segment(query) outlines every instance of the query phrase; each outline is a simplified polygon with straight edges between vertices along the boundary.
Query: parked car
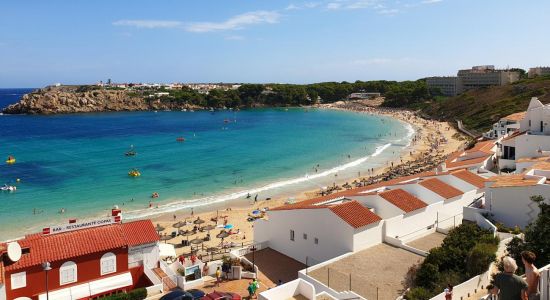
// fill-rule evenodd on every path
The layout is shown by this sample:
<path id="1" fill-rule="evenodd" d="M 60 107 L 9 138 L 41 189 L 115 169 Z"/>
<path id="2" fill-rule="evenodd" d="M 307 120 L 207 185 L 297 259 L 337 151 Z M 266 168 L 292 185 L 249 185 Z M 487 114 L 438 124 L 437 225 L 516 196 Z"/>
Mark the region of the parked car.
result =
<path id="1" fill-rule="evenodd" d="M 160 300 L 194 300 L 197 298 L 194 298 L 193 294 L 190 293 L 185 291 L 180 290 L 176 290 L 171 292 L 170 292 L 160 298 Z"/>
<path id="2" fill-rule="evenodd" d="M 227 292 L 221 292 L 215 291 L 213 292 L 208 294 L 201 298 L 201 300 L 240 300 L 242 299 L 240 295 L 235 293 Z"/>
<path id="3" fill-rule="evenodd" d="M 185 292 L 192 294 L 194 300 L 198 300 L 205 296 L 207 294 L 203 291 L 198 289 L 190 289 Z"/>

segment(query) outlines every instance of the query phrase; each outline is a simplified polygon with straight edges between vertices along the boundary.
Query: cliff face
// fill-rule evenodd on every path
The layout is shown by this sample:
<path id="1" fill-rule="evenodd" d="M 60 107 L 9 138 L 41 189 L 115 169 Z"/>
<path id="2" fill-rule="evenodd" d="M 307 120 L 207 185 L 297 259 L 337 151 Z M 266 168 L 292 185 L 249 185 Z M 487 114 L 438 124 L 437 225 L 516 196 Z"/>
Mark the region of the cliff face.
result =
<path id="1" fill-rule="evenodd" d="M 164 102 L 157 100 L 147 100 L 123 90 L 114 90 L 90 89 L 74 86 L 62 86 L 60 87 L 48 87 L 34 91 L 32 93 L 24 95 L 18 103 L 9 106 L 2 111 L 6 114 L 51 114 L 74 113 L 115 111 L 165 110 L 166 109 L 175 109 L 192 108 L 185 104 L 178 103 Z"/>

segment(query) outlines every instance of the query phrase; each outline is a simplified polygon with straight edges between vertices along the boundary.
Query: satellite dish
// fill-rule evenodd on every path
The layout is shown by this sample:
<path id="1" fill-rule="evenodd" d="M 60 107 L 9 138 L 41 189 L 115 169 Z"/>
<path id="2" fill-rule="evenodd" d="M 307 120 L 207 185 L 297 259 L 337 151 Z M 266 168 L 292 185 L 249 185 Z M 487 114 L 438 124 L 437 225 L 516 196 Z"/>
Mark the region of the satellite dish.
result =
<path id="1" fill-rule="evenodd" d="M 11 242 L 7 244 L 7 254 L 9 259 L 13 262 L 17 262 L 21 257 L 22 253 L 21 246 L 16 242 Z"/>

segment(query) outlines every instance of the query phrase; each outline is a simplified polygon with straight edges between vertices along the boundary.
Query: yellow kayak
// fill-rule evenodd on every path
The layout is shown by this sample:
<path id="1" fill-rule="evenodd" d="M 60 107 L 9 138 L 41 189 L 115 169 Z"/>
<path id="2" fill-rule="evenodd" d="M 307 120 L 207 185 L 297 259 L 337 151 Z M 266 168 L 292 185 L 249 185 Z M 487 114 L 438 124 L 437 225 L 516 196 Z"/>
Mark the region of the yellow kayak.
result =
<path id="1" fill-rule="evenodd" d="M 13 158 L 6 160 L 6 163 L 9 164 L 13 164 L 17 161 L 16 160 L 15 158 Z"/>
<path id="2" fill-rule="evenodd" d="M 137 177 L 141 175 L 139 171 L 135 170 L 130 170 L 132 171 L 128 172 L 128 175 L 133 177 Z"/>

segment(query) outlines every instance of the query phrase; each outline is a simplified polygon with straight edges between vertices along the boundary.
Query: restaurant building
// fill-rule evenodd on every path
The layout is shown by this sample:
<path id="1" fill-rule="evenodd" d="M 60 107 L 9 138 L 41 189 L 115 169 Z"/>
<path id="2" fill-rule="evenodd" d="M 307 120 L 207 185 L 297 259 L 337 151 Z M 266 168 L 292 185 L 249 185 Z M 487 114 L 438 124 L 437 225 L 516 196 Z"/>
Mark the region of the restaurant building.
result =
<path id="1" fill-rule="evenodd" d="M 0 243 L 0 300 L 85 299 L 95 299 L 102 296 L 148 286 L 150 282 L 144 272 L 144 268 L 155 268 L 158 264 L 158 235 L 151 221 L 146 220 L 122 223 L 119 210 L 113 210 L 113 217 L 79 223 L 73 220 L 68 224 L 44 228 L 42 233 L 31 234 L 22 239 Z"/>

